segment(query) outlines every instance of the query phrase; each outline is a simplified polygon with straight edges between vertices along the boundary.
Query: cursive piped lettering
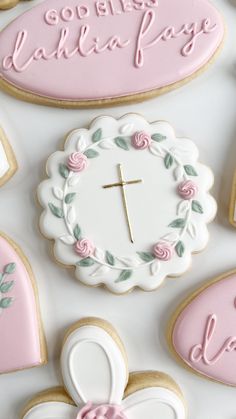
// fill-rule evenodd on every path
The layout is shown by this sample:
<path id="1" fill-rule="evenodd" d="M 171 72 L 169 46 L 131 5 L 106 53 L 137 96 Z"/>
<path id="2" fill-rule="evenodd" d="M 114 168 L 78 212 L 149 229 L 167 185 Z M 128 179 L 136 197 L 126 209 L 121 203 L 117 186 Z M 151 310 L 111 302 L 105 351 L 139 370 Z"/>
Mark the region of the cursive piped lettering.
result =
<path id="1" fill-rule="evenodd" d="M 13 70 L 17 72 L 25 72 L 35 61 L 44 60 L 61 59 L 63 58 L 68 60 L 76 55 L 83 57 L 87 57 L 94 53 L 99 54 L 108 51 L 112 51 L 125 48 L 131 44 L 134 49 L 134 64 L 136 68 L 143 68 L 145 51 L 156 46 L 161 41 L 167 42 L 178 37 L 188 37 L 187 42 L 185 42 L 180 52 L 185 58 L 194 52 L 197 40 L 201 36 L 209 34 L 216 29 L 216 25 L 211 23 L 209 17 L 200 22 L 185 24 L 179 29 L 169 26 L 163 30 L 150 41 L 150 32 L 158 26 L 155 23 L 157 13 L 153 10 L 146 10 L 143 14 L 137 35 L 137 40 L 130 39 L 122 40 L 122 37 L 118 35 L 112 35 L 105 41 L 101 40 L 98 36 L 93 37 L 91 41 L 87 38 L 92 30 L 88 24 L 81 25 L 78 31 L 78 37 L 77 41 L 73 47 L 69 47 L 70 43 L 69 35 L 71 30 L 68 27 L 62 28 L 59 33 L 59 37 L 56 48 L 51 52 L 46 50 L 46 47 L 42 46 L 35 49 L 23 63 L 22 60 L 22 53 L 27 51 L 27 47 L 30 36 L 27 30 L 23 30 L 18 32 L 14 48 L 12 53 L 4 57 L 3 62 L 3 69 L 6 71 Z M 58 21 L 58 17 L 53 9 L 47 16 L 48 23 L 55 25 Z M 62 15 L 64 20 L 70 21 L 73 17 L 73 10 L 69 8 L 65 8 Z M 83 13 L 88 13 L 84 8 Z"/>
<path id="2" fill-rule="evenodd" d="M 190 38 L 181 50 L 181 54 L 186 57 L 190 55 L 193 51 L 195 47 L 196 42 L 199 37 L 204 34 L 209 34 L 213 32 L 216 28 L 216 23 L 211 26 L 211 22 L 209 18 L 203 20 L 200 25 L 196 21 L 195 23 L 185 24 L 178 30 L 171 26 L 167 27 L 150 42 L 145 43 L 144 41 L 154 24 L 156 19 L 156 15 L 154 10 L 147 10 L 144 15 L 141 22 L 140 30 L 138 35 L 137 42 L 135 58 L 135 65 L 138 67 L 142 67 L 144 63 L 144 51 L 154 46 L 161 41 L 167 41 L 172 39 L 177 38 L 183 35 L 190 36 Z"/>
<path id="3" fill-rule="evenodd" d="M 226 352 L 231 352 L 236 350 L 236 336 L 231 336 L 227 338 L 218 351 L 216 351 L 215 355 L 210 358 L 208 354 L 210 344 L 212 344 L 213 339 L 217 323 L 217 317 L 214 313 L 208 317 L 205 329 L 204 331 L 203 342 L 194 346 L 190 352 L 190 360 L 194 363 L 198 363 L 202 361 L 207 365 L 214 365 L 224 356 Z"/>

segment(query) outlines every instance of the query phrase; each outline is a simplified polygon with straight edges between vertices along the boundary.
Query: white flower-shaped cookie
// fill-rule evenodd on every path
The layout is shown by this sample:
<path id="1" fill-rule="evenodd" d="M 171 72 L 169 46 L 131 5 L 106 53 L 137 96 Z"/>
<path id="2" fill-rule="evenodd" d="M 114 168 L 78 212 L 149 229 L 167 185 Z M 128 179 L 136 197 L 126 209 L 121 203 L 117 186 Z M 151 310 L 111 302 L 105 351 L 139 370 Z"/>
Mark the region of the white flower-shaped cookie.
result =
<path id="1" fill-rule="evenodd" d="M 64 343 L 61 356 L 61 366 L 64 383 L 69 396 L 61 389 L 55 389 L 44 393 L 35 398 L 27 407 L 22 417 L 24 419 L 145 419 L 182 419 L 186 418 L 186 411 L 181 391 L 171 378 L 163 373 L 151 372 L 128 374 L 126 356 L 122 343 L 111 325 L 102 320 L 94 318 L 82 320 L 72 327 L 67 334 Z"/>

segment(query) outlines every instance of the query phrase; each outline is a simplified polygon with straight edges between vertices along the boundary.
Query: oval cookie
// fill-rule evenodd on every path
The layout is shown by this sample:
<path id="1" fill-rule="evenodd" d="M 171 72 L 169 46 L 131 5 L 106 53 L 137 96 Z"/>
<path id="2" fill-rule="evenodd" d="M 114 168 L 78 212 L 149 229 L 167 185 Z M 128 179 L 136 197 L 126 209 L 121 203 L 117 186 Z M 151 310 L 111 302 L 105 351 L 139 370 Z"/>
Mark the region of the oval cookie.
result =
<path id="1" fill-rule="evenodd" d="M 69 330 L 64 341 L 61 357 L 61 367 L 64 384 L 67 394 L 63 388 L 52 389 L 39 395 L 28 404 L 21 419 L 37 419 L 46 418 L 77 419 L 103 418 L 116 419 L 142 419 L 146 416 L 150 419 L 161 417 L 167 419 L 185 419 L 187 415 L 184 401 L 181 391 L 175 382 L 167 374 L 156 372 L 148 372 L 128 374 L 127 367 L 127 359 L 123 345 L 112 326 L 103 320 L 94 318 L 88 318 L 80 321 Z"/>
<path id="2" fill-rule="evenodd" d="M 75 0 L 50 0 L 42 3 L 20 16 L 0 33 L 0 84 L 2 88 L 22 99 L 39 103 L 58 106 L 82 107 L 142 100 L 164 92 L 190 80 L 207 66 L 218 51 L 222 43 L 224 35 L 224 25 L 220 14 L 208 0 L 150 0 L 120 0 L 88 0 L 81 5 Z"/>
<path id="3" fill-rule="evenodd" d="M 180 307 L 174 317 L 171 335 L 171 346 L 180 359 L 193 371 L 206 377 L 232 386 L 236 386 L 235 368 L 236 362 L 236 329 L 235 325 L 236 313 L 236 270 L 223 275 L 207 284 L 188 298 Z"/>
<path id="4" fill-rule="evenodd" d="M 75 266 L 75 276 L 87 285 L 94 286 L 104 283 L 110 291 L 120 294 L 137 287 L 149 291 L 158 288 L 167 276 L 177 276 L 183 273 L 189 268 L 191 261 L 191 253 L 202 250 L 206 246 L 208 239 L 207 223 L 213 219 L 216 211 L 215 201 L 208 193 L 213 181 L 213 176 L 209 169 L 198 162 L 198 149 L 189 139 L 177 138 L 173 129 L 167 122 L 148 123 L 143 117 L 133 114 L 128 114 L 117 120 L 111 117 L 100 117 L 93 121 L 89 129 L 78 129 L 69 134 L 63 151 L 56 152 L 48 159 L 47 166 L 48 179 L 38 187 L 38 198 L 44 210 L 40 220 L 40 230 L 46 237 L 55 241 L 54 252 L 56 259 L 66 265 Z"/>
<path id="5" fill-rule="evenodd" d="M 1 339 L 0 350 L 0 374 L 28 368 L 40 365 L 46 363 L 46 348 L 40 318 L 36 286 L 32 270 L 26 257 L 15 243 L 4 234 L 0 232 L 0 335 Z"/>

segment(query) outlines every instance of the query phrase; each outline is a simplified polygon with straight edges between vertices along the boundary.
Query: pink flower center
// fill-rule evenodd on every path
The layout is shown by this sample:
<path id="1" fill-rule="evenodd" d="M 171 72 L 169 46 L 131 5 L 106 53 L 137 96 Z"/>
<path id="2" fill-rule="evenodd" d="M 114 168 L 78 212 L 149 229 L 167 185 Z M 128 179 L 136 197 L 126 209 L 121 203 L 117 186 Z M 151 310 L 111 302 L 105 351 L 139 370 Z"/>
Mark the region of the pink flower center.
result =
<path id="1" fill-rule="evenodd" d="M 122 411 L 121 407 L 116 405 L 93 405 L 93 404 L 89 402 L 82 408 L 78 414 L 76 419 L 127 419 L 123 412 Z"/>

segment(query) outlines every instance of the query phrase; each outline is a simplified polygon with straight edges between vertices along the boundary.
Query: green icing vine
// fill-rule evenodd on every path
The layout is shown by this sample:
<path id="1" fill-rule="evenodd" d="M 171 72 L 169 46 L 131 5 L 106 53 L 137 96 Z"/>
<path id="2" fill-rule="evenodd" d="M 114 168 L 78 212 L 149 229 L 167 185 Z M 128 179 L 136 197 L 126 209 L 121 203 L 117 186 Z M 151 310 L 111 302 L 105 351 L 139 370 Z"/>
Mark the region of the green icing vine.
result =
<path id="1" fill-rule="evenodd" d="M 5 265 L 3 269 L 3 271 L 0 275 L 0 309 L 6 309 L 10 307 L 12 305 L 13 299 L 12 297 L 3 297 L 1 296 L 10 292 L 14 286 L 14 281 L 9 281 L 7 280 L 8 276 L 14 273 L 16 269 L 16 264 L 14 263 L 10 263 L 6 265 Z"/>
<path id="2" fill-rule="evenodd" d="M 173 241 L 171 243 L 178 257 L 183 257 L 185 250 L 185 246 L 181 238 L 186 231 L 193 232 L 193 227 L 188 229 L 189 217 L 192 211 L 199 214 L 203 214 L 203 208 L 200 202 L 193 199 L 190 202 L 187 218 L 177 218 L 170 223 L 169 226 L 174 229 L 182 229 L 182 233 L 179 236 L 179 240 Z M 104 256 L 104 261 L 99 260 L 96 256 L 93 256 L 82 259 L 76 263 L 77 266 L 84 267 L 89 267 L 97 263 L 115 268 L 120 271 L 116 283 L 128 280 L 132 276 L 133 270 L 130 268 L 124 269 L 124 267 L 115 265 L 120 259 L 112 255 L 109 251 L 105 251 Z M 163 159 L 166 169 L 171 169 L 176 162 L 177 168 L 182 168 L 182 177 L 188 180 L 188 176 L 198 176 L 196 169 L 191 165 L 183 165 L 171 150 L 166 147 L 160 146 L 163 153 Z M 98 128 L 91 136 L 92 144 L 83 152 L 90 160 L 99 156 L 99 152 L 91 147 L 96 147 L 98 143 L 107 139 L 103 137 L 102 128 Z M 118 136 L 112 139 L 116 146 L 126 151 L 130 151 L 130 146 L 131 136 Z M 62 218 L 66 219 L 66 212 L 64 213 L 65 207 L 60 208 L 51 202 L 48 205 L 52 214 L 59 219 Z M 138 255 L 141 261 L 148 265 L 155 263 L 156 257 L 150 252 L 137 252 Z M 70 175 L 70 172 L 68 168 L 65 164 L 61 163 L 59 166 L 59 172 L 61 176 L 66 182 Z M 77 193 L 74 192 L 70 193 L 66 193 L 62 200 L 67 205 L 73 203 L 73 202 Z M 77 224 L 72 229 L 72 236 L 77 240 L 82 239 L 81 227 Z M 151 135 L 152 142 L 160 143 L 167 139 L 167 137 L 159 133 L 155 133 Z M 0 305 L 9 306 L 12 299 L 4 299 L 0 301 Z"/>

